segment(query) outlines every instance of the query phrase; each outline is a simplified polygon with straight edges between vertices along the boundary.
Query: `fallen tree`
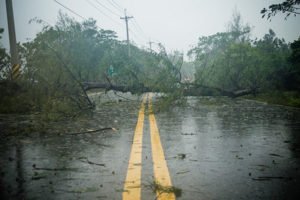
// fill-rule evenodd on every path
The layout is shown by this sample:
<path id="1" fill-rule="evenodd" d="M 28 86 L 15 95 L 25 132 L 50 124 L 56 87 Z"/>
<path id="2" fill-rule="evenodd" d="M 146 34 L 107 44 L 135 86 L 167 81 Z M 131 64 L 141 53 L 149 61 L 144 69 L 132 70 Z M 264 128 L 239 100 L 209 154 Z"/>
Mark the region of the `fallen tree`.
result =
<path id="1" fill-rule="evenodd" d="M 208 86 L 191 83 L 180 83 L 178 90 L 183 90 L 183 95 L 186 96 L 227 96 L 232 98 L 236 98 L 241 96 L 250 95 L 248 94 L 256 95 L 258 88 L 251 88 L 243 89 L 232 91 L 225 90 L 217 87 Z M 108 91 L 112 90 L 122 92 L 140 93 L 149 92 L 163 92 L 158 89 L 146 87 L 142 84 L 129 86 L 121 85 L 114 85 L 110 83 L 89 82 L 86 82 L 82 83 L 84 90 L 87 91 L 93 89 L 104 89 Z"/>
<path id="2" fill-rule="evenodd" d="M 142 85 L 143 84 L 129 86 L 121 85 L 115 85 L 108 83 L 90 82 L 83 82 L 83 87 L 85 91 L 87 91 L 93 89 L 104 89 L 107 91 L 112 90 L 122 92 L 129 92 L 134 93 L 139 92 L 143 93 L 144 92 L 155 92 L 149 88 Z"/>
<path id="3" fill-rule="evenodd" d="M 236 90 L 228 90 L 217 87 L 203 85 L 192 83 L 184 83 L 182 84 L 184 87 L 184 95 L 187 96 L 227 96 L 233 98 L 234 98 L 251 94 L 254 95 L 256 95 L 258 91 L 258 87 L 253 88 L 249 88 Z"/>

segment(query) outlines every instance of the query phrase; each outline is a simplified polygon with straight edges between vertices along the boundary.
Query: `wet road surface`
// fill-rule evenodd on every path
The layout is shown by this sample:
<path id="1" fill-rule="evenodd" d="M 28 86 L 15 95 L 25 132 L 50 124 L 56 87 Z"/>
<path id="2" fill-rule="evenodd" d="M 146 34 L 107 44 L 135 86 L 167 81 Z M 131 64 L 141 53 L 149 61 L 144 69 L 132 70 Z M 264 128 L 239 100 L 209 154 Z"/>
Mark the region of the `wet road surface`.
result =
<path id="1" fill-rule="evenodd" d="M 178 190 L 176 199 L 299 199 L 291 195 L 300 196 L 300 111 L 294 108 L 277 106 L 246 100 L 233 100 L 226 98 L 189 97 L 185 106 L 174 107 L 167 111 L 154 114 L 172 186 Z M 19 136 L 8 136 L 2 133 L 0 147 L 0 199 L 122 199 L 124 193 L 128 192 L 125 186 L 132 146 L 136 129 L 142 97 L 127 95 L 125 99 L 99 104 L 92 115 L 76 121 L 54 124 L 60 127 L 61 132 L 54 131 L 58 127 L 53 127 L 53 134 L 40 132 L 30 133 L 25 129 L 21 129 Z M 136 163 L 135 167 L 140 167 L 141 173 L 141 199 L 155 199 L 157 194 L 155 182 L 156 178 L 154 170 L 151 137 L 149 104 L 145 104 L 141 160 L 141 164 Z M 16 128 L 6 125 L 17 119 L 20 124 L 25 123 L 28 117 L 2 115 L 0 123 L 0 127 L 7 132 Z M 105 127 L 113 127 L 117 129 L 85 134 L 68 134 Z M 93 97 L 96 102 L 99 95 L 109 101 L 115 100 L 116 96 L 98 94 Z M 156 101 L 154 96 L 153 106 L 155 109 Z"/>

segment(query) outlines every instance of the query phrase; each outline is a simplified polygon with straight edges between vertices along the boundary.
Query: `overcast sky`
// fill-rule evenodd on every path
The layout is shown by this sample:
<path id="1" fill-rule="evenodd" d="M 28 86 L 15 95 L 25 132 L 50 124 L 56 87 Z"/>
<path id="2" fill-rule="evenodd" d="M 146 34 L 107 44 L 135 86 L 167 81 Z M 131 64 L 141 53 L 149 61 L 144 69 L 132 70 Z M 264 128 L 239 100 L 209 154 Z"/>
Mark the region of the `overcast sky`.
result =
<path id="1" fill-rule="evenodd" d="M 129 15 L 135 17 L 129 21 L 130 31 L 130 39 L 134 41 L 138 46 L 148 47 L 149 40 L 156 42 L 160 42 L 165 45 L 168 51 L 178 50 L 186 53 L 193 45 L 196 45 L 199 37 L 209 35 L 226 30 L 226 26 L 232 17 L 233 10 L 236 9 L 240 12 L 245 23 L 249 23 L 253 28 L 252 37 L 256 37 L 261 38 L 271 28 L 274 30 L 278 37 L 283 38 L 290 42 L 297 39 L 300 35 L 300 16 L 295 17 L 291 16 L 286 20 L 284 20 L 284 15 L 280 14 L 273 18 L 271 22 L 261 18 L 260 10 L 265 7 L 273 3 L 283 2 L 279 0 L 57 0 L 85 18 L 93 18 L 97 20 L 97 25 L 102 28 L 113 30 L 118 34 L 120 40 L 124 40 L 126 36 L 124 20 L 119 19 L 123 14 L 122 9 L 126 8 Z M 59 9 L 81 22 L 81 18 L 73 14 L 58 4 L 53 0 L 12 0 L 13 2 L 17 41 L 23 42 L 27 40 L 32 40 L 41 29 L 40 25 L 28 23 L 30 19 L 37 17 L 46 21 L 53 25 L 56 21 Z M 5 33 L 1 41 L 2 45 L 8 47 L 7 22 L 5 4 L 5 0 L 0 0 L 0 27 L 5 28 Z"/>

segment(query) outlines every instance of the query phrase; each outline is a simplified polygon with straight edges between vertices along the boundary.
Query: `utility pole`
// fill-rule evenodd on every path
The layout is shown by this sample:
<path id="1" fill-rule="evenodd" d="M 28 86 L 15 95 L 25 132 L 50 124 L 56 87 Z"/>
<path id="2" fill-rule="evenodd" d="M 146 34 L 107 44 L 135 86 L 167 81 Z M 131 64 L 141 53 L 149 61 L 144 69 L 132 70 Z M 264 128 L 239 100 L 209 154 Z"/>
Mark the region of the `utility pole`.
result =
<path id="1" fill-rule="evenodd" d="M 18 55 L 17 45 L 16 40 L 15 27 L 14 22 L 13 9 L 12 0 L 6 0 L 7 17 L 8 23 L 9 38 L 10 46 L 11 61 L 12 71 L 12 79 L 15 80 L 19 77 L 20 73 L 20 65 Z"/>
<path id="2" fill-rule="evenodd" d="M 126 12 L 126 8 L 124 11 L 125 17 L 120 17 L 120 19 L 124 19 L 126 24 L 126 28 L 127 38 L 128 54 L 129 58 L 130 56 L 130 43 L 129 36 L 128 21 L 130 19 L 134 17 L 132 16 L 127 16 Z"/>
<path id="3" fill-rule="evenodd" d="M 150 52 L 152 53 L 152 44 L 155 43 L 151 41 L 147 42 L 149 43 Z"/>

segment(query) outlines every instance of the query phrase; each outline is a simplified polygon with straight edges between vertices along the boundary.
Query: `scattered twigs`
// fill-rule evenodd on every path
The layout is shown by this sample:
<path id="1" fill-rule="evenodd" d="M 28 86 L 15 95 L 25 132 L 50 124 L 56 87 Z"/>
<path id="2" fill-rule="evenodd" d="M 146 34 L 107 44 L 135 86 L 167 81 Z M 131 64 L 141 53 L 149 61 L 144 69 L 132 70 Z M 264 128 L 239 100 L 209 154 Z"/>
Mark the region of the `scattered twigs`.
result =
<path id="1" fill-rule="evenodd" d="M 82 134 L 93 133 L 107 130 L 111 130 L 115 131 L 118 130 L 112 127 L 106 127 L 104 128 L 92 130 L 89 130 L 81 132 L 77 132 L 69 133 L 69 135 L 75 135 Z"/>
<path id="2" fill-rule="evenodd" d="M 176 173 L 177 175 L 181 174 L 185 174 L 190 172 L 190 170 L 185 170 L 187 171 L 180 171 Z"/>
<path id="3" fill-rule="evenodd" d="M 33 169 L 38 170 L 53 171 L 66 171 L 73 170 L 77 170 L 77 168 L 64 168 L 66 167 L 58 168 L 50 168 L 38 167 L 34 164 L 32 165 Z"/>
<path id="4" fill-rule="evenodd" d="M 197 135 L 194 133 L 181 133 L 181 135 Z"/>
<path id="5" fill-rule="evenodd" d="M 292 180 L 292 177 L 286 177 L 276 176 L 278 177 L 274 176 L 260 176 L 256 178 L 252 178 L 252 180 L 259 181 L 268 181 L 276 179 L 289 181 Z"/>
<path id="6" fill-rule="evenodd" d="M 91 161 L 86 157 L 80 157 L 79 159 L 81 162 L 88 163 L 88 164 L 100 166 L 105 167 L 105 164 L 100 163 L 96 163 Z"/>
<path id="7" fill-rule="evenodd" d="M 278 157 L 283 157 L 281 155 L 273 153 L 271 153 L 268 155 Z"/>

